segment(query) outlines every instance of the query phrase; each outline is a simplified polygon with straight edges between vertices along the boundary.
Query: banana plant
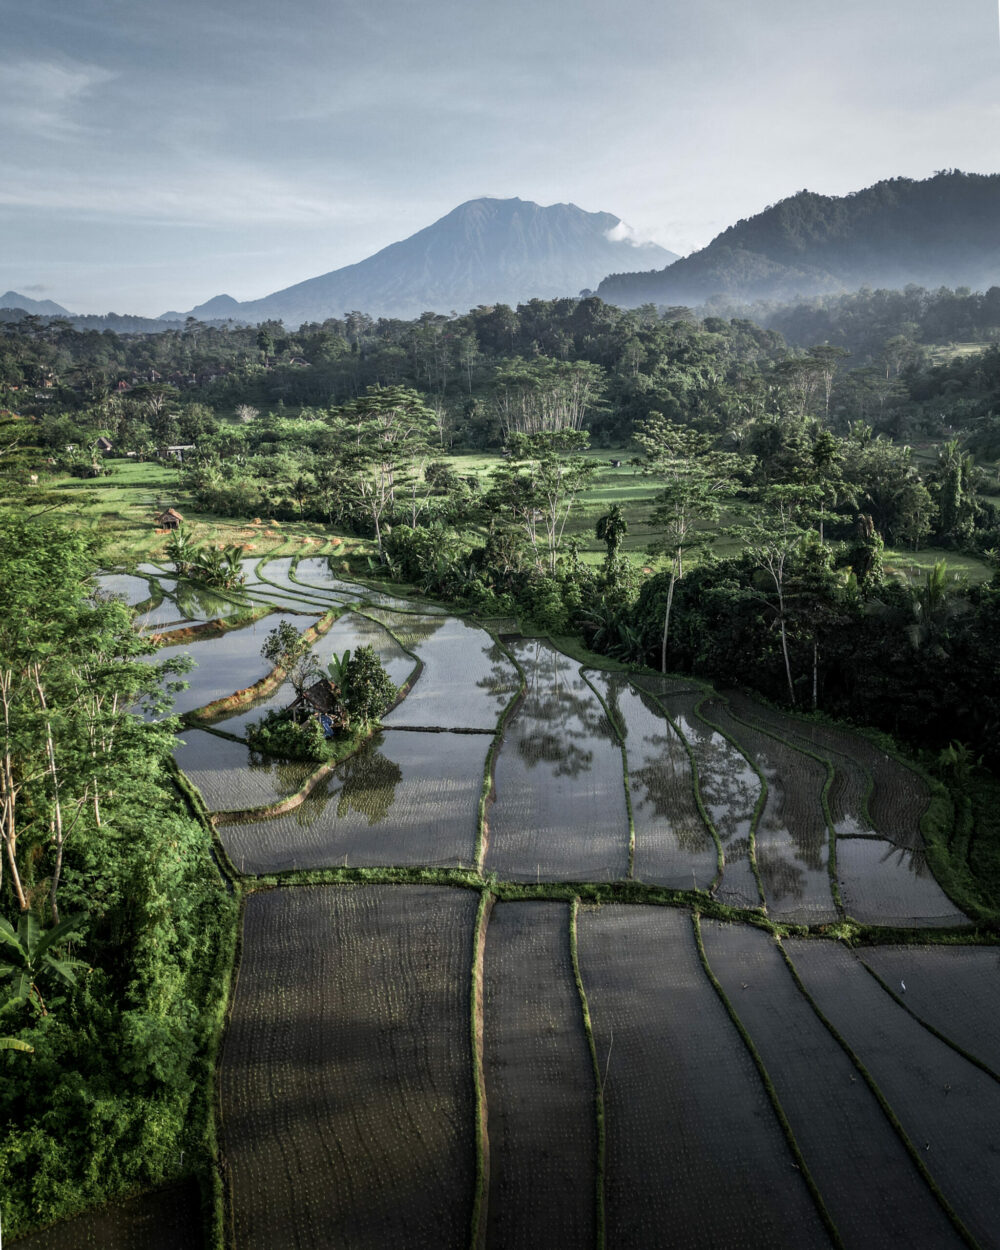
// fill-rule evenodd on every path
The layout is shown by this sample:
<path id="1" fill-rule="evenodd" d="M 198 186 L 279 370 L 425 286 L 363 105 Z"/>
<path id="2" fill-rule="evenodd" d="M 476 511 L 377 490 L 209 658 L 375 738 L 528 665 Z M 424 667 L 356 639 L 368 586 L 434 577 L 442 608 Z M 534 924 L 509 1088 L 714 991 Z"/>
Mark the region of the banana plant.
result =
<path id="1" fill-rule="evenodd" d="M 18 1051 L 28 1053 L 34 1053 L 34 1048 L 27 1043 L 17 1038 L 9 1037 L 0 1037 L 0 1051 L 9 1050 Z"/>
<path id="2" fill-rule="evenodd" d="M 348 667 L 351 656 L 351 649 L 347 649 L 340 655 L 334 652 L 327 666 L 327 671 L 332 682 L 342 689 L 344 686 Z"/>
<path id="3" fill-rule="evenodd" d="M 16 931 L 8 920 L 0 916 L 0 943 L 9 962 L 0 962 L 0 978 L 9 977 L 13 980 L 12 1002 L 23 1001 L 36 1004 L 42 1015 L 49 1014 L 37 982 L 44 972 L 50 974 L 67 985 L 76 986 L 76 971 L 88 967 L 83 961 L 58 955 L 55 949 L 59 944 L 78 934 L 81 923 L 81 917 L 67 917 L 50 929 L 43 930 L 36 916 L 30 912 L 20 914 Z"/>

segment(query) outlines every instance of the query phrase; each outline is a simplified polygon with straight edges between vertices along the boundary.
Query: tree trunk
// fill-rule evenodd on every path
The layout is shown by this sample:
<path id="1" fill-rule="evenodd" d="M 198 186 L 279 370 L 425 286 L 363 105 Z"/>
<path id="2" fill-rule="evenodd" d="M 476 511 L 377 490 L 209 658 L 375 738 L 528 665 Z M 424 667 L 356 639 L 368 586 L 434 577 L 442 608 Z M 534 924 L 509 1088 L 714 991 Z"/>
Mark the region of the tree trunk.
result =
<path id="1" fill-rule="evenodd" d="M 816 712 L 818 705 L 818 644 L 814 639 L 813 648 L 813 664 L 812 697 L 812 710 Z"/>
<path id="2" fill-rule="evenodd" d="M 783 597 L 779 587 L 779 619 L 782 648 L 791 705 L 795 706 L 795 695 L 789 659 L 783 602 Z"/>
<path id="3" fill-rule="evenodd" d="M 661 649 L 661 672 L 667 674 L 667 649 L 670 619 L 672 603 L 677 576 L 676 565 L 671 574 L 671 578 L 668 590 L 667 602 L 665 612 Z"/>

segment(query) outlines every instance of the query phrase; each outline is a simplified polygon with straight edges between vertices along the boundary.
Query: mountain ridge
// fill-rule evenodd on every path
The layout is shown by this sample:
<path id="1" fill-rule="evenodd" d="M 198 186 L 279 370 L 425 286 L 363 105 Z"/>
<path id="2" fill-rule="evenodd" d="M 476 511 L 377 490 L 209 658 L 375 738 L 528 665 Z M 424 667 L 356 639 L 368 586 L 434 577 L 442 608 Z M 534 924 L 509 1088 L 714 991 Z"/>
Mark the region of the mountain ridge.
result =
<path id="1" fill-rule="evenodd" d="M 901 289 L 907 285 L 985 288 L 1000 282 L 1000 175 L 965 174 L 958 171 L 943 171 L 922 181 L 899 177 L 884 180 L 845 196 L 825 196 L 805 189 L 725 229 L 704 248 L 657 271 L 610 273 L 596 290 L 601 299 L 629 308 L 643 303 L 699 305 L 719 296 L 731 300 L 785 300 L 870 287 Z"/>
<path id="2" fill-rule="evenodd" d="M 35 300 L 8 289 L 0 298 L 0 309 L 20 309 L 30 314 L 49 316 L 65 316 L 69 317 L 74 315 L 56 302 L 49 300 Z"/>

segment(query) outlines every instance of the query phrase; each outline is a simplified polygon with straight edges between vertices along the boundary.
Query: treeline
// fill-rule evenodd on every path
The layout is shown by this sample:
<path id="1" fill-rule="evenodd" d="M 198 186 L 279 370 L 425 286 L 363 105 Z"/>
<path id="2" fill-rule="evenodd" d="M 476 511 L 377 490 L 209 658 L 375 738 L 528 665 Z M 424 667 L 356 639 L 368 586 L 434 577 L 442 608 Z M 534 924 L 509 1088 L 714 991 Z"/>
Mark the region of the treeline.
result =
<path id="1" fill-rule="evenodd" d="M 478 308 L 458 318 L 428 314 L 415 321 L 373 320 L 359 313 L 289 331 L 278 323 L 236 330 L 199 325 L 148 336 L 79 332 L 63 320 L 29 317 L 0 327 L 0 403 L 38 422 L 38 442 L 60 457 L 70 444 L 82 452 L 102 434 L 119 450 L 152 456 L 160 446 L 197 443 L 239 418 L 313 416 L 357 398 L 371 386 L 406 386 L 418 391 L 437 414 L 441 447 L 494 448 L 502 445 L 506 425 L 498 402 L 512 369 L 576 371 L 596 379 L 586 421 L 596 446 L 626 443 L 636 423 L 655 411 L 724 435 L 757 413 L 812 415 L 843 432 L 859 418 L 898 437 L 938 436 L 986 417 L 996 397 L 994 354 L 935 367 L 927 345 L 943 340 L 988 341 L 1000 333 L 1000 289 L 977 295 L 910 288 L 900 292 L 867 292 L 781 309 L 754 308 L 754 316 L 696 316 L 687 309 L 623 311 L 596 299 L 536 301 L 517 307 Z M 801 386 L 820 357 L 821 386 Z"/>
<path id="2" fill-rule="evenodd" d="M 944 288 L 931 291 L 916 285 L 894 290 L 865 288 L 849 294 L 823 295 L 790 303 L 712 301 L 701 311 L 722 317 L 742 317 L 779 332 L 789 344 L 802 348 L 814 343 L 827 343 L 843 347 L 851 353 L 853 366 L 879 365 L 894 375 L 904 365 L 924 360 L 931 345 L 953 343 L 995 343 L 1000 337 L 1000 287 L 991 287 L 984 292 Z"/>

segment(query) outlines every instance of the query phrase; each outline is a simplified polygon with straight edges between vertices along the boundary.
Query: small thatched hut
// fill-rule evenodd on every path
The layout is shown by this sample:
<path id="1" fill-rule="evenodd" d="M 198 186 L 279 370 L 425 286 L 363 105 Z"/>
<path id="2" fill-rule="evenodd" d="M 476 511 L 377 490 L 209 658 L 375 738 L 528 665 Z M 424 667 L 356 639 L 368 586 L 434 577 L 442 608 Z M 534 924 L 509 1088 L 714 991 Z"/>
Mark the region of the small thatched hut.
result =
<path id="1" fill-rule="evenodd" d="M 326 679 L 320 679 L 301 693 L 289 707 L 293 719 L 300 723 L 311 717 L 317 718 L 322 726 L 326 737 L 332 737 L 339 730 L 345 727 L 347 722 L 346 714 L 341 700 L 339 687 L 334 683 Z"/>
<path id="2" fill-rule="evenodd" d="M 173 508 L 169 508 L 155 516 L 155 523 L 157 528 L 175 530 L 183 523 L 184 519 L 182 515 Z"/>

